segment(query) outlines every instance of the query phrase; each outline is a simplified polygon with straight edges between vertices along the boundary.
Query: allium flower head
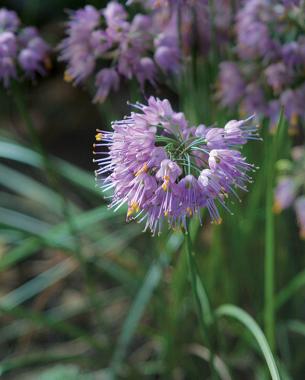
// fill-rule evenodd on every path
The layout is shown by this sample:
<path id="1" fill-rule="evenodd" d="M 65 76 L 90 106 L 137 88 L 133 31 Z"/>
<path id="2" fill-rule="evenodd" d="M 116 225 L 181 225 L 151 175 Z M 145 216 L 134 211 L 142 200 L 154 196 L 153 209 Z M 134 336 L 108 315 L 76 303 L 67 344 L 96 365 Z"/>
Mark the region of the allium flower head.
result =
<path id="1" fill-rule="evenodd" d="M 5 31 L 15 32 L 19 26 L 20 22 L 20 21 L 17 15 L 14 11 L 10 11 L 5 8 L 1 8 L 0 11 L 0 32 Z"/>
<path id="2" fill-rule="evenodd" d="M 66 29 L 66 37 L 59 46 L 60 54 L 59 59 L 67 63 L 65 79 L 77 85 L 93 79 L 96 89 L 95 102 L 103 102 L 111 90 L 117 90 L 121 81 L 125 79 L 129 80 L 135 78 L 139 81 L 142 91 L 147 82 L 154 86 L 157 81 L 158 68 L 168 73 L 176 71 L 177 52 L 167 42 L 157 40 L 156 52 L 154 56 L 154 41 L 156 34 L 151 15 L 137 14 L 130 20 L 124 7 L 119 2 L 110 1 L 104 9 L 99 10 L 90 5 L 71 13 Z"/>
<path id="3" fill-rule="evenodd" d="M 9 86 L 11 79 L 19 78 L 19 74 L 24 74 L 24 76 L 34 79 L 36 74 L 44 75 L 49 65 L 49 57 L 50 49 L 46 42 L 41 38 L 36 28 L 32 27 L 19 28 L 20 22 L 15 12 L 6 10 L 4 7 L 0 11 L 0 79 L 3 83 L 5 87 Z"/>
<path id="4" fill-rule="evenodd" d="M 153 234 L 160 232 L 163 224 L 167 222 L 170 228 L 182 228 L 187 231 L 187 220 L 196 215 L 201 221 L 201 208 L 207 208 L 213 222 L 220 223 L 221 219 L 218 209 L 218 205 L 226 207 L 226 200 L 229 194 L 236 194 L 235 188 L 246 190 L 247 183 L 251 182 L 251 172 L 256 168 L 247 162 L 238 149 L 250 139 L 259 139 L 257 128 L 253 123 L 253 117 L 239 121 L 231 121 L 223 128 L 191 127 L 184 114 L 174 112 L 169 101 L 150 97 L 147 105 L 137 103 L 133 106 L 135 111 L 120 121 L 112 122 L 113 132 L 99 131 L 96 136 L 95 153 L 101 157 L 95 160 L 98 164 L 97 176 L 102 182 L 102 188 L 106 190 L 113 189 L 113 198 L 110 206 L 116 210 L 124 204 L 128 204 L 127 220 L 136 219 L 140 222 L 145 221 L 145 229 L 150 229 Z M 109 152 L 104 151 L 108 148 Z"/>
<path id="5" fill-rule="evenodd" d="M 192 52 L 196 49 L 196 53 L 206 58 L 212 45 L 213 39 L 217 40 L 218 49 L 221 49 L 230 38 L 234 14 L 232 4 L 226 0 L 214 0 L 212 7 L 207 0 L 129 0 L 126 4 L 140 3 L 152 14 L 157 33 L 164 37 L 171 36 L 171 47 L 175 52 L 174 56 L 179 55 L 179 60 L 173 62 L 178 63 L 184 58 L 189 58 Z M 160 63 L 167 58 L 173 60 L 173 56 L 170 56 L 167 49 L 161 49 L 157 52 L 160 47 L 155 41 L 157 58 L 161 55 Z M 235 2 L 235 6 L 238 6 L 240 0 Z M 156 40 L 159 39 L 157 34 Z"/>
<path id="6" fill-rule="evenodd" d="M 221 63 L 220 68 L 218 96 L 222 105 L 226 107 L 238 106 L 241 112 L 254 113 L 270 118 L 271 130 L 275 126 L 274 121 L 278 119 L 279 111 L 283 106 L 285 115 L 291 126 L 290 132 L 294 133 L 305 121 L 304 95 L 305 91 L 305 52 L 304 17 L 304 1 L 250 0 L 244 2 L 237 13 L 235 26 L 237 47 L 234 61 Z"/>

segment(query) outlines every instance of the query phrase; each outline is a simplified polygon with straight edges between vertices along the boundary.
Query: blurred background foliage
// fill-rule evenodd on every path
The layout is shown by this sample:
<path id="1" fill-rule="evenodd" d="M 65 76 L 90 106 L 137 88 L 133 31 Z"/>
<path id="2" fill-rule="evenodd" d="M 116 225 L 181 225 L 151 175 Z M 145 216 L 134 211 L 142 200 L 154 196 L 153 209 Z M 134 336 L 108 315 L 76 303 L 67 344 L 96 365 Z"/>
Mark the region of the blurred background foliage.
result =
<path id="1" fill-rule="evenodd" d="M 89 94 L 62 81 L 64 66 L 57 63 L 54 53 L 51 75 L 42 79 L 34 86 L 24 86 L 25 100 L 42 143 L 50 158 L 57 183 L 66 201 L 49 181 L 42 155 L 33 146 L 12 97 L 1 91 L 0 182 L 0 272 L 0 373 L 3 379 L 82 380 L 111 378 L 112 370 L 116 370 L 120 378 L 209 379 L 208 354 L 201 336 L 191 295 L 182 234 L 165 234 L 153 239 L 135 223 L 125 224 L 124 210 L 114 213 L 108 210 L 103 195 L 95 186 L 92 158 L 92 144 L 96 128 L 105 128 L 112 120 L 121 118 L 128 110 L 126 100 L 139 97 L 133 85 L 122 87 L 117 95 L 113 95 L 101 106 L 92 105 Z M 265 225 L 266 219 L 265 204 L 267 179 L 275 170 L 267 162 L 275 138 L 263 130 L 264 143 L 251 143 L 245 150 L 245 155 L 260 168 L 243 202 L 232 205 L 233 216 L 226 215 L 223 225 L 213 226 L 208 223 L 203 228 L 193 227 L 198 268 L 213 308 L 225 303 L 233 303 L 248 311 L 263 326 Z M 304 289 L 305 271 L 304 242 L 300 241 L 294 216 L 290 209 L 276 218 L 273 242 L 275 246 L 276 320 L 276 335 L 278 363 L 283 379 L 304 379 L 305 367 L 304 349 L 305 329 Z M 268 370 L 253 337 L 238 323 L 228 320 L 220 320 L 212 337 L 219 358 L 221 379 L 269 379 Z M 167 96 L 195 122 L 218 122 L 221 126 L 231 116 L 218 109 L 213 101 L 213 73 L 206 74 L 207 67 L 199 61 L 197 81 L 193 83 L 187 76 L 181 84 L 180 97 L 166 89 L 158 89 L 158 96 Z M 17 11 L 24 23 L 37 25 L 49 43 L 55 45 L 63 36 L 64 9 L 84 6 L 87 2 L 72 0 L 32 1 L 8 0 L 0 4 Z M 285 129 L 283 139 L 277 143 L 277 158 L 286 158 L 290 139 Z M 100 9 L 107 1 L 90 1 Z"/>

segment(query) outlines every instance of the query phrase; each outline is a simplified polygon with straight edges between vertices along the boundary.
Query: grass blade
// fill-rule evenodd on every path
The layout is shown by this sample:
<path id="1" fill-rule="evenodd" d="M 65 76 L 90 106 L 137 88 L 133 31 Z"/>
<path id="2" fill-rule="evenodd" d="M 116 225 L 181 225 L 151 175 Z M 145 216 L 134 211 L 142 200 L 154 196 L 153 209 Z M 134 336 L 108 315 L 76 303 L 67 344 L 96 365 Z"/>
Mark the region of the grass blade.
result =
<path id="1" fill-rule="evenodd" d="M 39 183 L 28 176 L 20 173 L 17 171 L 0 164 L 0 185 L 1 185 L 22 196 L 39 203 L 48 209 L 48 210 L 60 215 L 62 210 L 62 206 L 60 197 L 53 191 L 50 188 Z"/>
<path id="2" fill-rule="evenodd" d="M 39 238 L 30 238 L 26 240 L 19 246 L 3 255 L 0 260 L 0 272 L 5 270 L 13 265 L 37 252 L 38 249 L 44 246 L 48 245 L 52 247 L 59 247 L 68 249 L 73 251 L 73 243 L 72 245 L 69 229 L 67 223 L 62 223 L 51 228 Z M 111 213 L 106 206 L 101 206 L 99 207 L 84 213 L 74 216 L 74 221 L 78 230 L 83 231 L 93 225 L 102 221 L 112 219 L 122 214 L 126 210 L 122 209 L 118 210 L 117 214 Z"/>
<path id="3" fill-rule="evenodd" d="M 0 307 L 13 308 L 19 305 L 34 296 L 38 294 L 45 289 L 49 287 L 58 281 L 64 278 L 74 271 L 76 267 L 75 263 L 71 259 L 67 259 L 52 267 L 46 271 L 41 273 L 35 277 L 18 288 L 15 289 L 6 295 L 0 298 Z"/>
<path id="4" fill-rule="evenodd" d="M 246 312 L 240 308 L 233 305 L 227 304 L 229 305 L 222 305 L 216 310 L 215 314 L 218 318 L 223 317 L 227 317 L 235 319 L 239 322 L 252 334 L 256 341 L 264 357 L 270 373 L 272 380 L 280 380 L 280 375 L 276 363 L 269 345 L 266 338 L 261 329 L 254 319 Z"/>
<path id="5" fill-rule="evenodd" d="M 123 325 L 121 334 L 119 335 L 117 346 L 114 352 L 111 364 L 111 368 L 110 372 L 113 379 L 115 377 L 120 368 L 128 346 L 135 332 L 139 322 L 153 293 L 159 282 L 164 268 L 167 263 L 170 254 L 178 248 L 182 241 L 181 236 L 173 235 L 168 241 L 165 253 L 161 253 L 159 259 L 152 264 L 134 301 L 132 304 L 126 319 Z"/>
<path id="6" fill-rule="evenodd" d="M 291 320 L 287 322 L 287 327 L 289 331 L 296 333 L 303 336 L 305 339 L 305 324 L 303 321 L 295 320 Z"/>
<path id="7" fill-rule="evenodd" d="M 51 227 L 51 225 L 47 223 L 27 215 L 25 215 L 19 212 L 7 209 L 0 207 L 0 225 L 15 229 L 21 231 L 37 236 L 42 236 L 47 233 Z"/>
<path id="8" fill-rule="evenodd" d="M 84 331 L 73 324 L 57 320 L 45 314 L 36 312 L 32 310 L 30 311 L 23 307 L 12 307 L 14 308 L 4 306 L 0 304 L 0 314 L 13 316 L 19 320 L 26 320 L 35 325 L 35 327 L 46 327 L 64 334 L 72 338 L 79 339 L 84 341 L 88 343 L 93 347 L 100 350 L 104 349 L 103 344 L 93 338 Z"/>
<path id="9" fill-rule="evenodd" d="M 275 305 L 276 309 L 278 309 L 284 305 L 293 295 L 303 287 L 305 286 L 305 269 L 298 274 L 280 291 L 276 297 L 275 301 Z"/>

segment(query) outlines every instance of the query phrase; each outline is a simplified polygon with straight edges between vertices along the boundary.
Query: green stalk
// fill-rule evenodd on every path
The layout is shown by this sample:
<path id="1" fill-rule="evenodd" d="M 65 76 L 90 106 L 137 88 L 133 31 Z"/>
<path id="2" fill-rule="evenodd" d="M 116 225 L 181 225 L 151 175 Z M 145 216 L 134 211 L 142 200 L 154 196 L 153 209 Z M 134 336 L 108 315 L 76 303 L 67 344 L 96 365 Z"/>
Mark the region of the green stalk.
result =
<path id="1" fill-rule="evenodd" d="M 94 310 L 97 304 L 97 300 L 95 298 L 95 290 L 89 271 L 86 259 L 83 253 L 81 240 L 78 229 L 74 222 L 73 215 L 71 214 L 70 205 L 63 192 L 55 169 L 52 162 L 49 157 L 42 144 L 35 128 L 31 117 L 28 111 L 22 91 L 19 85 L 15 82 L 12 86 L 12 95 L 21 118 L 24 122 L 35 149 L 41 155 L 44 167 L 46 171 L 46 176 L 49 183 L 53 190 L 57 192 L 61 198 L 62 208 L 62 212 L 65 219 L 71 235 L 74 239 L 74 248 L 73 250 L 82 270 L 90 301 Z M 97 319 L 99 320 L 99 313 L 97 313 Z"/>
<path id="2" fill-rule="evenodd" d="M 267 170 L 266 197 L 265 220 L 265 248 L 264 271 L 265 280 L 264 283 L 264 296 L 265 300 L 264 313 L 264 323 L 266 336 L 272 351 L 274 352 L 275 348 L 275 288 L 274 284 L 275 264 L 275 242 L 274 219 L 274 215 L 272 210 L 274 194 L 273 190 L 274 186 L 274 180 L 275 164 L 277 157 L 277 152 L 283 141 L 284 125 L 284 121 L 283 110 L 281 112 L 277 126 L 276 135 L 270 138 L 267 151 L 265 155 L 267 158 Z"/>
<path id="3" fill-rule="evenodd" d="M 204 288 L 199 276 L 194 257 L 194 253 L 191 238 L 189 230 L 186 236 L 186 251 L 188 259 L 189 268 L 191 279 L 191 283 L 192 291 L 197 311 L 199 321 L 202 332 L 207 344 L 210 356 L 209 359 L 209 363 L 211 375 L 213 380 L 215 380 L 218 378 L 215 370 L 215 355 L 213 345 L 211 341 L 209 329 L 212 323 L 212 314 L 210 308 L 208 299 Z"/>
<path id="4" fill-rule="evenodd" d="M 265 258 L 264 262 L 265 276 L 265 316 L 264 314 L 265 331 L 271 350 L 274 351 L 275 345 L 275 327 L 274 304 L 274 262 L 275 258 L 274 239 L 274 215 L 272 211 L 273 199 L 273 177 L 272 172 L 274 163 L 272 161 L 272 154 L 270 154 L 268 159 L 267 176 L 266 203 L 265 216 L 266 220 L 265 225 Z"/>

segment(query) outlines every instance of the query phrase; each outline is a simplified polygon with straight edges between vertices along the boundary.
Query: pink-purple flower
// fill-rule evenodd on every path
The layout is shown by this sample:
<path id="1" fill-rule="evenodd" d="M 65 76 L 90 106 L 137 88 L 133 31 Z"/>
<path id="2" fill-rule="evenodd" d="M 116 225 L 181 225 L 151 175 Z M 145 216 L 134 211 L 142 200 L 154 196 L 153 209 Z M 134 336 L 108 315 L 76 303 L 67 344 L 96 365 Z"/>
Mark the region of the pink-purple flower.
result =
<path id="1" fill-rule="evenodd" d="M 244 3 L 237 13 L 235 26 L 236 38 L 236 54 L 234 60 L 220 63 L 218 98 L 224 107 L 238 107 L 242 113 L 254 113 L 270 118 L 272 129 L 275 125 L 274 121 L 278 118 L 281 107 L 284 108 L 285 115 L 291 127 L 290 131 L 294 132 L 304 124 L 305 118 L 304 96 L 305 72 L 305 50 L 304 21 L 304 1 L 249 0 Z"/>
<path id="2" fill-rule="evenodd" d="M 300 230 L 300 237 L 305 240 L 305 150 L 304 146 L 296 146 L 291 150 L 292 161 L 284 160 L 280 161 L 278 165 L 281 171 L 275 191 L 274 202 L 274 212 L 278 213 L 293 206 L 294 210 L 295 210 Z"/>
<path id="3" fill-rule="evenodd" d="M 90 5 L 70 13 L 70 19 L 67 24 L 66 32 L 67 36 L 59 45 L 60 53 L 59 59 L 67 63 L 65 78 L 69 81 L 73 81 L 76 85 L 93 80 L 96 89 L 95 102 L 103 102 L 111 90 L 117 90 L 122 80 L 130 80 L 136 77 L 143 91 L 146 83 L 156 86 L 159 68 L 167 73 L 176 71 L 177 52 L 171 47 L 168 40 L 156 39 L 156 32 L 151 15 L 137 14 L 129 21 L 128 14 L 123 6 L 114 0 L 107 4 L 106 8 L 99 10 Z"/>
<path id="4" fill-rule="evenodd" d="M 150 229 L 153 234 L 160 233 L 163 225 L 167 223 L 170 228 L 182 228 L 187 231 L 188 220 L 195 215 L 201 220 L 201 208 L 207 208 L 213 222 L 220 223 L 221 219 L 218 209 L 219 204 L 227 209 L 226 200 L 229 194 L 236 195 L 235 187 L 246 191 L 246 184 L 251 182 L 251 172 L 255 170 L 254 166 L 248 163 L 238 149 L 250 139 L 260 139 L 257 133 L 257 126 L 253 124 L 253 117 L 244 120 L 228 122 L 224 128 L 208 128 L 201 125 L 193 128 L 182 113 L 174 112 L 168 100 L 150 97 L 147 105 L 138 103 L 133 106 L 135 110 L 122 120 L 113 122 L 113 132 L 98 130 L 94 146 L 99 168 L 96 173 L 104 190 L 113 190 L 111 206 L 115 211 L 124 204 L 128 204 L 127 220 L 134 219 L 145 222 L 145 230 Z"/>
<path id="5" fill-rule="evenodd" d="M 9 86 L 12 79 L 20 79 L 22 75 L 34 79 L 37 74 L 44 75 L 49 65 L 49 61 L 50 47 L 40 36 L 36 28 L 30 27 L 20 28 L 20 21 L 16 13 L 1 7 L 0 12 L 0 79 L 5 87 Z"/>

